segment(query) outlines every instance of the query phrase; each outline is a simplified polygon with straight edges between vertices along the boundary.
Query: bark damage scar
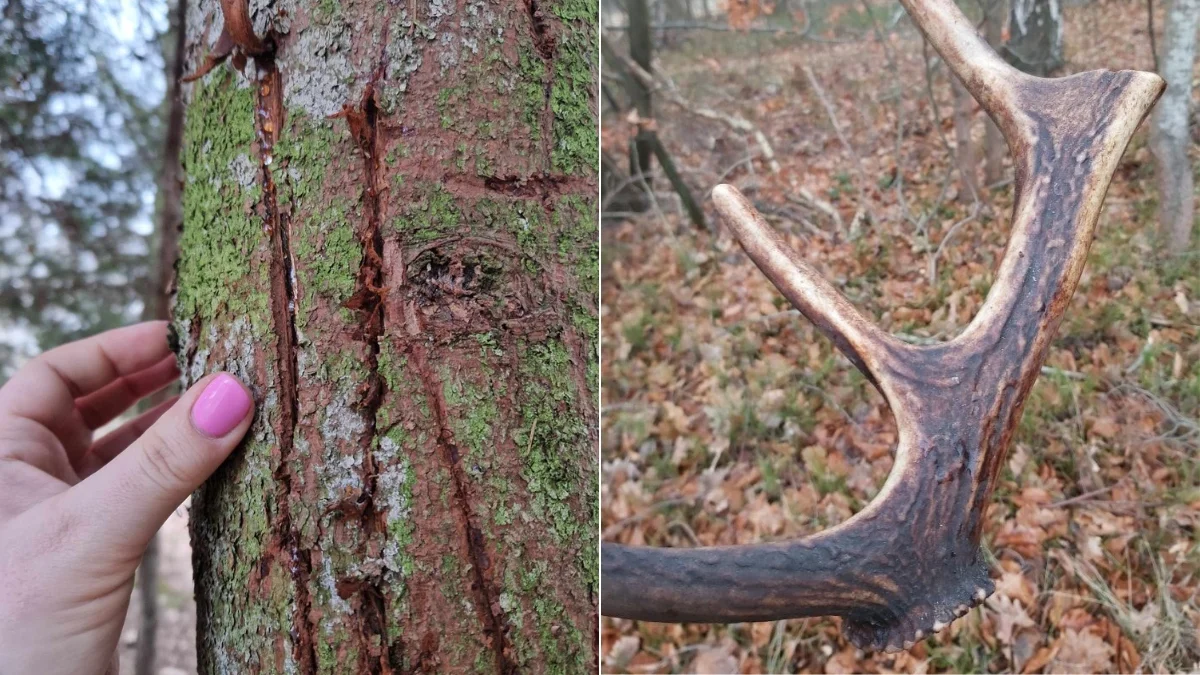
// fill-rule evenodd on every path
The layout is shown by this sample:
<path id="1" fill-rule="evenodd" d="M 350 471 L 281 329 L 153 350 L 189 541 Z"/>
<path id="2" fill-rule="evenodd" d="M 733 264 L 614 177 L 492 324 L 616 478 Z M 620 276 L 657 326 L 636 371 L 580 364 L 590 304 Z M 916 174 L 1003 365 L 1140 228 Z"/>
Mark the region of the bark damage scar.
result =
<path id="1" fill-rule="evenodd" d="M 556 45 L 556 39 L 539 0 L 524 0 L 523 4 L 530 19 L 532 41 L 539 56 L 544 61 L 543 78 L 543 88 L 544 92 L 543 109 L 540 116 L 541 137 L 547 166 L 552 166 L 553 142 L 553 121 L 554 117 L 551 102 L 554 73 L 554 56 Z"/>
<path id="2" fill-rule="evenodd" d="M 268 35 L 261 51 L 253 57 L 259 77 L 255 115 L 258 154 L 264 198 L 260 205 L 267 235 L 271 238 L 270 283 L 270 304 L 280 363 L 277 369 L 277 387 L 280 395 L 279 428 L 280 459 L 275 471 L 277 512 L 272 530 L 277 538 L 268 545 L 268 555 L 283 562 L 292 573 L 295 590 L 295 607 L 290 635 L 293 643 L 293 657 L 303 672 L 314 672 L 317 661 L 312 636 L 316 634 L 311 617 L 312 603 L 309 587 L 312 565 L 310 551 L 299 546 L 299 532 L 292 522 L 289 498 L 295 477 L 291 469 L 298 412 L 298 385 L 297 336 L 295 312 L 295 275 L 289 238 L 290 224 L 288 215 L 279 207 L 276 183 L 271 169 L 273 149 L 284 121 L 282 79 L 275 62 L 275 40 Z M 222 8 L 229 17 L 230 2 L 222 2 Z M 244 0 L 239 3 L 244 13 L 246 4 Z"/>
<path id="3" fill-rule="evenodd" d="M 380 162 L 386 140 L 380 132 L 374 86 L 386 71 L 387 26 L 392 22 L 384 21 L 380 61 L 357 106 L 346 105 L 330 118 L 344 118 L 362 157 L 365 183 L 364 202 L 366 222 L 360 236 L 363 252 L 355 293 L 344 305 L 358 313 L 361 323 L 361 338 L 368 348 L 367 363 L 369 376 L 363 401 L 366 423 L 363 448 L 369 448 L 378 434 L 378 415 L 386 393 L 386 384 L 379 370 L 380 339 L 386 330 L 385 298 L 387 293 L 384 270 L 381 224 L 382 196 L 386 188 L 379 186 Z M 388 636 L 386 592 L 382 578 L 377 577 L 362 584 L 354 590 L 360 597 L 359 630 L 365 645 L 372 645 L 379 636 Z M 359 500 L 362 507 L 362 522 L 365 542 L 387 538 L 385 515 L 376 508 L 376 496 L 380 468 L 376 464 L 374 453 L 366 451 L 363 458 L 364 490 Z M 403 653 L 401 638 L 395 637 L 392 645 L 382 645 L 373 656 L 378 660 L 361 664 L 360 672 L 388 674 L 392 672 L 388 651 Z M 364 653 L 363 659 L 373 655 Z"/>
<path id="4" fill-rule="evenodd" d="M 379 336 L 383 334 L 388 291 L 399 293 L 409 282 L 403 254 L 399 257 L 393 280 L 385 283 L 384 241 L 381 230 L 382 198 L 387 188 L 380 165 L 387 146 L 386 125 L 379 124 L 374 85 L 386 74 L 389 19 L 385 24 L 379 65 L 367 86 L 358 108 L 347 106 L 333 117 L 344 117 L 362 153 L 366 178 L 368 223 L 363 242 L 364 257 L 357 291 L 350 302 L 368 317 L 366 334 L 371 344 L 370 352 L 373 394 L 368 433 L 373 438 L 376 434 L 377 414 L 386 385 L 378 370 Z M 505 674 L 518 672 L 510 653 L 509 626 L 499 601 L 500 589 L 492 574 L 483 533 L 472 510 L 467 490 L 467 481 L 449 422 L 443 390 L 429 362 L 424 324 L 411 300 L 403 308 L 404 317 L 395 317 L 408 339 L 404 348 L 417 375 L 437 424 L 438 454 L 452 476 L 455 517 L 461 525 L 473 573 L 471 588 L 484 633 L 494 652 L 496 672 Z M 561 179 L 529 180 L 490 179 L 471 186 L 481 193 L 501 193 L 511 198 L 521 198 L 527 193 L 541 195 L 545 203 L 562 192 Z M 535 43 L 542 58 L 549 58 L 553 51 L 553 42 L 540 19 L 535 19 Z M 422 641 L 418 669 L 436 654 L 438 646 L 428 633 Z M 546 104 L 542 121 L 545 137 L 549 138 L 550 88 L 551 79 L 548 75 L 546 82 Z M 370 478 L 366 483 L 373 491 L 378 470 L 371 458 L 367 464 Z M 448 185 L 458 179 L 438 176 L 438 182 Z M 530 10 L 532 16 L 538 14 L 535 3 Z M 547 144 L 547 158 L 552 144 Z"/>
<path id="5" fill-rule="evenodd" d="M 260 58 L 268 58 L 273 61 L 275 45 L 272 36 L 261 40 L 254 32 L 250 16 L 248 0 L 220 0 L 223 23 L 222 30 L 214 47 L 205 57 L 204 61 L 197 71 L 182 78 L 182 82 L 192 82 L 202 77 L 231 56 L 235 67 L 239 72 L 243 72 L 247 57 L 254 57 L 257 63 Z"/>
<path id="6" fill-rule="evenodd" d="M 454 489 L 455 512 L 464 529 L 474 578 L 472 585 L 476 607 L 495 654 L 496 672 L 506 674 L 517 672 L 517 667 L 510 655 L 507 619 L 499 601 L 499 593 L 491 569 L 483 534 L 472 511 L 467 492 L 467 480 L 461 464 L 461 454 L 454 440 L 453 432 L 450 427 L 443 390 L 429 363 L 426 346 L 413 340 L 408 347 L 411 361 L 421 381 L 424 392 L 431 405 L 438 428 L 437 442 L 439 453 L 450 472 Z"/>
<path id="7" fill-rule="evenodd" d="M 548 25 L 538 0 L 524 0 L 524 6 L 531 20 L 531 29 L 535 47 L 541 57 L 548 61 L 552 60 L 555 47 L 555 38 Z"/>
<path id="8" fill-rule="evenodd" d="M 528 199 L 539 198 L 548 213 L 553 212 L 555 207 L 554 202 L 561 197 L 568 195 L 577 195 L 594 189 L 590 178 L 544 174 L 526 177 L 491 177 L 482 179 L 481 186 L 470 177 L 456 176 L 447 177 L 446 183 L 461 190 L 465 187 L 468 192 L 473 188 L 481 188 L 492 193 L 497 193 L 511 199 Z"/>

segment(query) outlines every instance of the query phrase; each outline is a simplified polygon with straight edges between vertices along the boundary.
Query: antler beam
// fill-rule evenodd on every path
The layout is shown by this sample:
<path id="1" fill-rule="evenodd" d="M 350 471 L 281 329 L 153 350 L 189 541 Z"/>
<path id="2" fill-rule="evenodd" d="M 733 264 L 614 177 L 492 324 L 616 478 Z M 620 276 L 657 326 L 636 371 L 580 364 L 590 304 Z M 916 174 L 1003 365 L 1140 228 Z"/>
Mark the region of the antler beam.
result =
<path id="1" fill-rule="evenodd" d="M 893 471 L 872 504 L 841 525 L 809 537 L 777 543 L 679 550 L 605 544 L 602 548 L 602 613 L 609 616 L 655 621 L 717 622 L 760 621 L 824 615 L 842 616 L 844 633 L 857 647 L 896 650 L 937 631 L 984 600 L 994 589 L 979 547 L 984 511 L 1028 392 L 1036 378 L 1082 272 L 1104 197 L 1121 154 L 1166 85 L 1156 74 L 1132 71 L 1093 71 L 1059 79 L 1036 78 L 1019 72 L 997 57 L 951 0 L 900 0 L 920 29 L 1004 133 L 1014 160 L 1016 197 L 1009 243 L 990 292 L 980 312 L 962 334 L 944 345 L 916 346 L 900 342 L 862 316 L 838 291 L 783 243 L 735 188 L 723 184 L 712 191 L 717 210 L 750 257 L 779 290 L 872 380 L 888 402 L 898 425 L 899 441 Z"/>

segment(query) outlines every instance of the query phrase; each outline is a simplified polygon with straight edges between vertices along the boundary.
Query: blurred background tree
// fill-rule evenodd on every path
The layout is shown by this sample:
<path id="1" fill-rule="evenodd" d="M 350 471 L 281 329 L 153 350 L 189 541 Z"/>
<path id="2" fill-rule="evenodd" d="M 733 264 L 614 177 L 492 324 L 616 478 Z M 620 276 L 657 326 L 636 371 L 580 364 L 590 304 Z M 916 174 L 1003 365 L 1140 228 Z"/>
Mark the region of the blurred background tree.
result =
<path id="1" fill-rule="evenodd" d="M 183 3 L 149 0 L 136 3 L 6 0 L 0 12 L 0 142 L 0 381 L 31 355 L 62 343 L 140 320 L 168 317 L 168 291 L 180 219 L 179 148 L 183 108 L 177 104 L 177 86 Z M 136 648 L 136 657 L 124 659 L 122 672 L 155 673 L 159 599 L 158 538 L 151 543 L 138 574 L 138 619 L 128 623 L 126 645 Z M 171 663 L 187 662 L 192 650 L 175 647 Z M 177 527 L 175 538 L 186 552 L 185 537 Z M 155 404 L 173 393 L 167 389 L 153 397 Z M 194 640 L 190 634 L 182 639 L 187 646 Z"/>
<path id="2" fill-rule="evenodd" d="M 164 55 L 167 6 L 166 2 L 94 2 L 6 0 L 0 12 L 0 138 L 0 377 L 26 356 L 61 343 L 139 319 L 152 284 L 155 243 L 154 211 L 166 113 Z"/>

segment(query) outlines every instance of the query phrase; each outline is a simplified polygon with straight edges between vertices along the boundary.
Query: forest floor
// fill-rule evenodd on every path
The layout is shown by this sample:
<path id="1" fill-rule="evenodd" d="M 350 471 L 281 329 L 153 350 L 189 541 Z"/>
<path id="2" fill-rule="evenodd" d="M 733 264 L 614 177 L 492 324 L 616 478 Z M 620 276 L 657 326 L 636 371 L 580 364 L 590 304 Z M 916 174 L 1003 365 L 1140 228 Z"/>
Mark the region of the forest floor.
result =
<path id="1" fill-rule="evenodd" d="M 603 619 L 601 652 L 607 672 L 1196 672 L 1200 663 L 1200 248 L 1166 255 L 1156 239 L 1154 169 L 1143 128 L 1133 140 L 1112 183 L 1086 269 L 1040 378 L 1033 389 L 985 520 L 983 543 L 998 588 L 992 598 L 947 629 L 899 655 L 857 651 L 839 634 L 837 618 L 726 625 L 641 623 Z M 797 315 L 721 227 L 716 234 L 690 226 L 660 172 L 654 208 L 646 213 L 608 220 L 603 230 L 602 508 L 605 541 L 679 547 L 779 540 L 815 532 L 845 520 L 871 500 L 891 469 L 896 427 L 881 396 L 804 318 Z M 841 17 L 860 26 L 862 39 L 843 45 L 758 33 L 690 33 L 660 51 L 655 65 L 690 107 L 740 115 L 760 128 L 778 156 L 781 172 L 771 173 L 754 138 L 657 98 L 655 127 L 717 228 L 708 192 L 718 181 L 738 185 L 804 257 L 886 329 L 912 340 L 945 340 L 963 329 L 981 305 L 1006 242 L 1013 190 L 1008 182 L 986 190 L 978 204 L 960 199 L 952 170 L 953 118 L 945 67 L 934 67 L 931 104 L 920 37 L 904 20 L 883 46 L 874 39 L 866 14 Z M 1065 9 L 1068 73 L 1099 67 L 1153 69 L 1143 3 L 1094 2 Z M 636 116 L 606 115 L 603 148 L 623 159 Z M 827 95 L 852 150 L 841 144 L 804 68 L 808 65 Z M 856 239 L 844 236 L 860 206 L 870 215 Z M 827 201 L 843 222 L 843 231 L 813 201 Z M 983 139 L 985 114 L 973 109 L 975 139 Z"/>

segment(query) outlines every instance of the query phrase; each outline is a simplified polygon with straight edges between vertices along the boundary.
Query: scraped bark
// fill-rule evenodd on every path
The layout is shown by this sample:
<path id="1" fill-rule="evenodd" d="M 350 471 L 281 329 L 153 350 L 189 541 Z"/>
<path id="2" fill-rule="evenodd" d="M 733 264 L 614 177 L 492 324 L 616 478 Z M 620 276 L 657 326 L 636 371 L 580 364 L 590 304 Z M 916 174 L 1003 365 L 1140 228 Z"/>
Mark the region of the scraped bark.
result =
<path id="1" fill-rule="evenodd" d="M 1171 0 L 1165 21 L 1162 50 L 1158 60 L 1163 78 L 1168 82 L 1167 89 L 1152 118 L 1151 149 L 1155 157 L 1159 197 L 1158 223 L 1164 240 L 1172 251 L 1185 251 L 1189 245 L 1195 217 L 1193 174 L 1188 152 L 1191 142 L 1189 129 L 1193 65 L 1195 60 L 1197 23 L 1200 19 L 1200 0 Z"/>
<path id="2" fill-rule="evenodd" d="M 208 1 L 188 12 L 190 84 L 184 150 L 184 219 L 173 324 L 185 385 L 219 369 L 235 373 L 253 389 L 259 406 L 246 441 L 194 497 L 191 517 L 198 619 L 198 656 L 201 673 L 590 672 L 596 663 L 597 183 L 595 2 L 572 0 L 498 4 L 469 0 L 454 3 L 300 2 L 251 7 L 243 0 Z"/>

